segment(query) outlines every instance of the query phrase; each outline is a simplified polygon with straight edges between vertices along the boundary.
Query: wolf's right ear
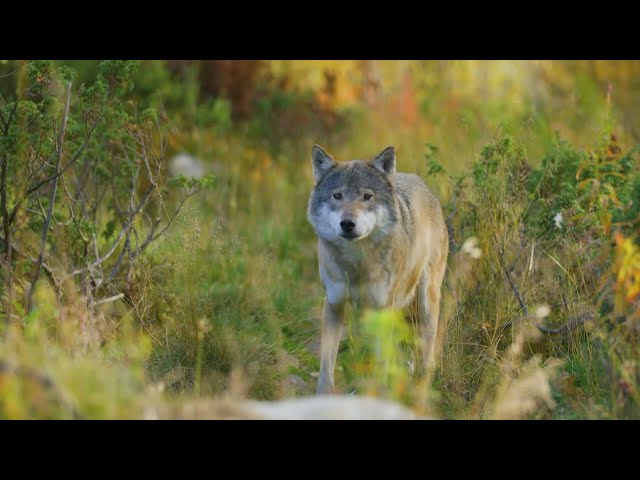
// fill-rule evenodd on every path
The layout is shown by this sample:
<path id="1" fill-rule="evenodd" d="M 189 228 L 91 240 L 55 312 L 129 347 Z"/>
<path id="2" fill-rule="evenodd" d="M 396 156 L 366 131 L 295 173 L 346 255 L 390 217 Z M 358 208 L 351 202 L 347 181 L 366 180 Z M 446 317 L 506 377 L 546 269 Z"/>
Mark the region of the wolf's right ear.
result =
<path id="1" fill-rule="evenodd" d="M 371 162 L 373 166 L 382 172 L 386 174 L 391 174 L 395 173 L 396 169 L 396 161 L 395 150 L 393 146 L 389 146 L 376 156 Z"/>
<path id="2" fill-rule="evenodd" d="M 315 144 L 312 148 L 312 160 L 313 174 L 314 180 L 316 184 L 320 181 L 327 172 L 329 170 L 337 164 L 330 155 L 319 146 L 320 145 Z"/>

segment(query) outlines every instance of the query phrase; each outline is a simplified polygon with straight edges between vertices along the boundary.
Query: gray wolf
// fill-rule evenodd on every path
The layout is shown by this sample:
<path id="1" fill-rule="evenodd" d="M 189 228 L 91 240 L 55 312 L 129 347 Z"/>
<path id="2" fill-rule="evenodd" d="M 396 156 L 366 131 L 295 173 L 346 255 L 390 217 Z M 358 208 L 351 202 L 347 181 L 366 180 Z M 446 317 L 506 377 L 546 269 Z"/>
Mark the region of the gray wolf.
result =
<path id="1" fill-rule="evenodd" d="M 316 394 L 332 393 L 334 388 L 334 369 L 344 321 L 345 302 L 351 301 L 369 308 L 398 308 L 416 312 L 420 335 L 421 366 L 425 369 L 432 367 L 439 316 L 441 289 L 448 253 L 448 235 L 440 203 L 418 175 L 396 172 L 396 157 L 394 147 L 388 147 L 372 159 L 337 162 L 318 145 L 314 145 L 311 154 L 313 176 L 315 184 L 308 203 L 308 219 L 313 226 L 318 238 L 319 274 L 325 290 L 322 318 L 321 365 Z"/>

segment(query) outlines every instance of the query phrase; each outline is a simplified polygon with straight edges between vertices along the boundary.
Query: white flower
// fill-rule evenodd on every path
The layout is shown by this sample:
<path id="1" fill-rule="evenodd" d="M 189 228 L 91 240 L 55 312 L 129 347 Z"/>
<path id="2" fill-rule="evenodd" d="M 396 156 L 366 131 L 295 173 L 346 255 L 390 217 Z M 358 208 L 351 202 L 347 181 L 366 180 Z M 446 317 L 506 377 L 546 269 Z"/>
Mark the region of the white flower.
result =
<path id="1" fill-rule="evenodd" d="M 475 246 L 477 242 L 477 238 L 473 237 L 470 237 L 463 243 L 462 250 L 465 253 L 469 255 L 473 258 L 476 259 L 480 258 L 482 253 L 481 249 Z"/>
<path id="2" fill-rule="evenodd" d="M 554 217 L 553 219 L 555 223 L 556 228 L 560 229 L 562 227 L 563 217 L 561 213 L 559 211 Z"/>
<path id="3" fill-rule="evenodd" d="M 547 305 L 542 304 L 538 306 L 535 313 L 536 317 L 542 319 L 546 317 L 550 314 L 550 307 Z"/>
<path id="4" fill-rule="evenodd" d="M 462 248 L 462 251 L 468 254 L 470 254 L 471 250 L 476 247 L 475 246 L 476 242 L 477 244 L 477 240 L 475 237 L 471 237 L 464 241 Z"/>

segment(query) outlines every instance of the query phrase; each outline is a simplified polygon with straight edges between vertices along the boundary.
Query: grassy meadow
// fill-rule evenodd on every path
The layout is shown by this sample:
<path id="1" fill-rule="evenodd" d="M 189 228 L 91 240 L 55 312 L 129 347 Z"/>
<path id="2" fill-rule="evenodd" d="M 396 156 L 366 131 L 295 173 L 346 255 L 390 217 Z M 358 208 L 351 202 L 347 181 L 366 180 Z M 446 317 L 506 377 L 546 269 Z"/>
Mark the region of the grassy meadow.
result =
<path id="1" fill-rule="evenodd" d="M 229 406 L 243 399 L 273 400 L 314 394 L 319 368 L 320 325 L 323 291 L 318 272 L 315 234 L 305 215 L 312 186 L 310 147 L 318 142 L 337 159 L 369 158 L 391 144 L 396 147 L 399 171 L 418 173 L 441 199 L 452 241 L 444 284 L 436 370 L 426 379 L 410 375 L 412 329 L 398 312 L 351 311 L 337 361 L 336 390 L 398 401 L 418 414 L 447 419 L 640 419 L 640 165 L 637 147 L 640 136 L 640 61 L 26 61 L 0 60 L 0 218 L 0 419 L 231 418 Z M 203 170 L 191 178 L 175 165 L 180 154 Z"/>

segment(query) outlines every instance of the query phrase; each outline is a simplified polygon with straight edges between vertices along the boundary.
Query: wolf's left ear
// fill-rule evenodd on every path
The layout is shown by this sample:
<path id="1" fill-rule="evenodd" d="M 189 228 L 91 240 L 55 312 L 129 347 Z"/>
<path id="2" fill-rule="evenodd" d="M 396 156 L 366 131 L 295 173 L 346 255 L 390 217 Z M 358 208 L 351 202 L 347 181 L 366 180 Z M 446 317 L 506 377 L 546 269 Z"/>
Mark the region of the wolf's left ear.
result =
<path id="1" fill-rule="evenodd" d="M 312 161 L 313 175 L 315 183 L 317 184 L 327 172 L 329 170 L 337 164 L 330 155 L 318 145 L 316 143 L 312 148 Z"/>
<path id="2" fill-rule="evenodd" d="M 395 150 L 393 146 L 389 146 L 374 158 L 371 162 L 373 166 L 384 173 L 389 174 L 395 173 L 396 169 L 396 161 Z"/>

